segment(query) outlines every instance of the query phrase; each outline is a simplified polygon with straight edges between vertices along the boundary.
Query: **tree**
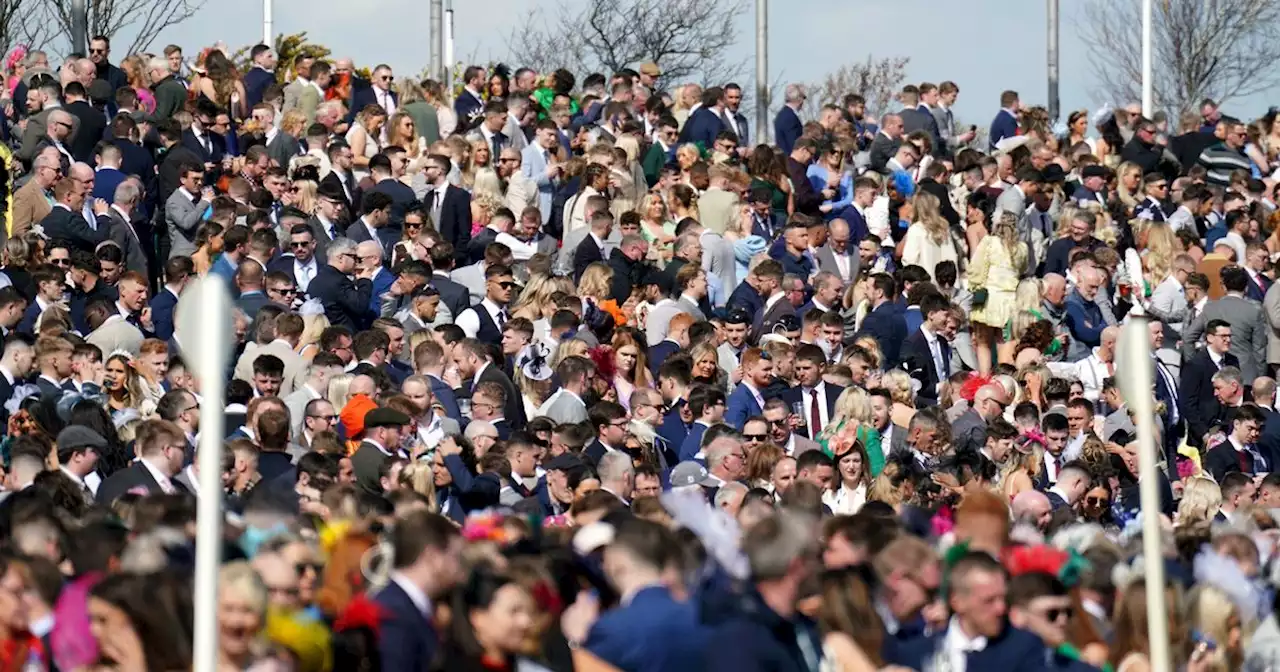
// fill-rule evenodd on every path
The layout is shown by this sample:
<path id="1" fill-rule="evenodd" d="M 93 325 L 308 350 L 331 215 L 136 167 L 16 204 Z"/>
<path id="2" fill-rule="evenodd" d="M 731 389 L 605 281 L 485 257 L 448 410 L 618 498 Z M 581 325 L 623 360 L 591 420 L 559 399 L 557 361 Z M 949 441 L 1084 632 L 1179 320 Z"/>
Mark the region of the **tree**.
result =
<path id="1" fill-rule="evenodd" d="M 861 94 L 866 101 L 866 112 L 868 116 L 877 117 L 888 110 L 906 77 L 906 68 L 909 62 L 908 57 L 897 57 L 876 59 L 869 54 L 866 61 L 842 66 L 838 69 L 829 73 L 820 81 L 808 85 L 808 98 L 802 111 L 807 118 L 815 118 L 823 105 L 830 103 L 842 106 L 843 96 L 852 93 Z"/>
<path id="2" fill-rule="evenodd" d="M 48 41 L 51 31 L 48 22 L 41 20 L 40 0 L 0 0 L 0 47 L 7 55 L 12 48 L 21 44 L 29 50 L 43 48 Z"/>
<path id="3" fill-rule="evenodd" d="M 1280 57 L 1280 0 L 1156 0 L 1153 4 L 1152 41 L 1152 84 L 1155 107 L 1180 114 L 1197 109 L 1201 99 L 1212 98 L 1219 102 L 1263 91 L 1275 85 L 1280 74 L 1273 65 Z M 1118 104 L 1141 99 L 1141 0 L 1088 0 L 1078 31 L 1089 50 L 1091 63 L 1099 81 L 1097 93 Z"/>
<path id="4" fill-rule="evenodd" d="M 508 39 L 515 62 L 546 72 L 563 67 L 581 75 L 593 71 L 609 73 L 651 61 L 662 67 L 664 80 L 673 81 L 696 77 L 705 83 L 722 84 L 738 74 L 740 65 L 726 59 L 725 53 L 737 40 L 734 18 L 746 9 L 744 0 L 585 0 L 585 6 L 565 0 L 550 13 L 538 8 L 530 10 Z"/>
<path id="5" fill-rule="evenodd" d="M 191 18 L 204 4 L 205 0 L 87 0 L 89 36 L 103 35 L 114 41 L 119 34 L 134 34 L 133 40 L 126 49 L 120 49 L 120 44 L 113 45 L 115 53 L 123 55 L 137 53 L 145 50 L 163 30 Z M 72 35 L 72 0 L 46 0 L 47 11 L 54 27 L 61 34 Z"/>

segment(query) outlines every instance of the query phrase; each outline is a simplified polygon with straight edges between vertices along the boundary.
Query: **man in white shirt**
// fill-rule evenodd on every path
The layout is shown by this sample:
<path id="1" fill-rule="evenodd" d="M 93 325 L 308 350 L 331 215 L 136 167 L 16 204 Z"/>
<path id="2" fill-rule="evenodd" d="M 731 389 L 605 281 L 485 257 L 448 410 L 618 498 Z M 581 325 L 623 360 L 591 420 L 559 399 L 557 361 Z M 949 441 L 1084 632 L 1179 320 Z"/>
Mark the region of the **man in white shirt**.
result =
<path id="1" fill-rule="evenodd" d="M 293 259 L 290 270 L 297 284 L 298 292 L 305 292 L 311 280 L 315 278 L 319 267 L 315 255 L 316 245 L 314 233 L 308 225 L 295 225 L 290 232 L 290 249 Z"/>

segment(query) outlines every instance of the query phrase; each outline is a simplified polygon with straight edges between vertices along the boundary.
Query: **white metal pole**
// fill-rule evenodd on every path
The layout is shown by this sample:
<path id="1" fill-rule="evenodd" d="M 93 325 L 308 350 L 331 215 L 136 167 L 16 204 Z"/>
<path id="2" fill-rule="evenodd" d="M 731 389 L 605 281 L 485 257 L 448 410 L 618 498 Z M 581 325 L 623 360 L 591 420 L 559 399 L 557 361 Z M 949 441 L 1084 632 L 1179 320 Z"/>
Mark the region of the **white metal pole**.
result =
<path id="1" fill-rule="evenodd" d="M 199 444 L 196 457 L 199 472 L 195 585 L 194 644 L 193 672 L 215 672 L 217 668 L 217 612 L 218 578 L 222 549 L 222 503 L 221 466 L 223 457 L 225 376 L 230 351 L 231 299 L 223 281 L 214 275 L 198 281 L 184 292 L 179 304 L 179 333 L 193 356 L 189 360 L 199 378 L 201 395 Z"/>
<path id="2" fill-rule="evenodd" d="M 443 65 L 446 95 L 452 96 L 453 86 L 453 71 L 455 62 L 454 47 L 454 12 L 451 0 L 447 6 L 445 13 L 444 30 L 444 61 Z"/>
<path id="3" fill-rule="evenodd" d="M 1059 83 L 1059 0 L 1047 0 L 1047 59 L 1048 93 L 1048 112 L 1051 121 L 1057 121 L 1060 114 Z"/>
<path id="4" fill-rule="evenodd" d="M 768 0 L 756 0 L 756 136 L 761 144 L 766 142 L 769 136 L 768 132 L 769 106 L 768 47 Z"/>
<path id="5" fill-rule="evenodd" d="M 273 9 L 273 0 L 263 0 L 263 41 L 262 43 L 270 47 L 274 47 Z"/>
<path id="6" fill-rule="evenodd" d="M 443 32 L 443 0 L 431 0 L 429 17 L 430 21 L 430 77 L 443 82 L 444 60 L 442 54 L 444 37 Z"/>
<path id="7" fill-rule="evenodd" d="M 1149 337 L 1149 321 L 1144 317 L 1131 316 L 1120 335 L 1118 360 L 1131 363 L 1118 371 L 1118 381 L 1136 420 L 1137 439 L 1139 446 L 1139 482 L 1143 537 L 1147 614 L 1165 615 L 1165 580 L 1158 486 L 1158 449 L 1155 439 L 1154 418 L 1155 414 L 1153 356 Z M 1162 617 L 1147 618 L 1151 670 L 1171 670 L 1167 619 Z"/>
<path id="8" fill-rule="evenodd" d="M 1142 11 L 1142 112 L 1144 117 L 1150 119 L 1154 112 L 1152 81 L 1152 0 L 1143 0 Z"/>

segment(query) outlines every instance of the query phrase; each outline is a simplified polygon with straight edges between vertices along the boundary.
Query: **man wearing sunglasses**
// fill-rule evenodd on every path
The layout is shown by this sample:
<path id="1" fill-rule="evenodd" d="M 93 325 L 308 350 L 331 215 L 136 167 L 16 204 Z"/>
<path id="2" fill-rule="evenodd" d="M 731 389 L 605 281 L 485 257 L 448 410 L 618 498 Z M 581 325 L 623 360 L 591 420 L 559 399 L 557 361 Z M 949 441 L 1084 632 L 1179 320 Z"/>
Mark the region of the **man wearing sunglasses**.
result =
<path id="1" fill-rule="evenodd" d="M 501 343 L 503 330 L 509 317 L 506 308 L 511 299 L 516 286 L 510 266 L 490 265 L 485 269 L 486 289 L 485 297 L 478 305 L 463 311 L 456 319 L 456 323 L 469 338 L 475 338 L 487 343 Z"/>
<path id="2" fill-rule="evenodd" d="M 1054 658 L 1053 669 L 1066 669 L 1070 666 L 1064 656 L 1056 651 L 1067 641 L 1067 630 L 1072 614 L 1072 603 L 1066 586 L 1056 577 L 1045 572 L 1031 572 L 1014 577 L 1010 580 L 1006 599 L 1009 607 L 1008 620 L 1013 627 L 1031 632 L 1039 637 Z"/>

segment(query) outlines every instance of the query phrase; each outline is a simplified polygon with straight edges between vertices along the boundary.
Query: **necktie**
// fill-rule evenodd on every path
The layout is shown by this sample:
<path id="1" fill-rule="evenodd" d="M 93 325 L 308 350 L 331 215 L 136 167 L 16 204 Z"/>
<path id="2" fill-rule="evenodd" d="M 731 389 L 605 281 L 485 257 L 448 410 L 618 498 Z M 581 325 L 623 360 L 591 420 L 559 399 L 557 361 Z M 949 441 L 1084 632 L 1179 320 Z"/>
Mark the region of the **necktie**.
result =
<path id="1" fill-rule="evenodd" d="M 193 195 L 191 196 L 192 202 L 193 204 L 197 204 L 199 203 L 201 199 L 200 195 L 196 194 L 198 195 Z"/>
<path id="2" fill-rule="evenodd" d="M 811 417 L 810 430 L 810 438 L 816 438 L 821 430 L 820 409 L 818 397 L 816 393 L 816 388 L 809 391 L 811 399 L 810 410 Z"/>
<path id="3" fill-rule="evenodd" d="M 500 309 L 497 314 L 497 324 L 499 331 L 503 330 L 507 321 L 505 310 Z"/>
<path id="4" fill-rule="evenodd" d="M 1256 444 L 1251 444 L 1247 447 L 1254 466 L 1254 473 L 1262 473 L 1267 471 L 1268 466 L 1266 461 L 1256 449 Z"/>
<path id="5" fill-rule="evenodd" d="M 1055 466 L 1055 481 L 1058 474 L 1060 474 L 1062 467 L 1062 459 L 1060 455 L 1054 455 L 1053 458 L 1053 462 Z"/>
<path id="6" fill-rule="evenodd" d="M 949 346 L 946 342 L 939 340 L 938 343 L 941 357 L 943 378 L 940 382 L 944 382 L 949 379 L 951 374 L 950 360 L 950 350 Z"/>
<path id="7" fill-rule="evenodd" d="M 329 224 L 327 228 L 328 230 L 328 234 L 331 240 L 336 239 L 338 236 L 336 228 L 333 224 Z"/>
<path id="8" fill-rule="evenodd" d="M 433 213 L 436 209 L 436 205 L 437 201 L 438 193 L 435 189 L 429 191 L 427 197 L 427 209 Z"/>
<path id="9" fill-rule="evenodd" d="M 1197 310 L 1194 306 L 1190 306 L 1188 310 L 1187 317 L 1185 324 L 1189 325 L 1193 324 L 1197 315 Z"/>
<path id="10" fill-rule="evenodd" d="M 1240 451 L 1237 451 L 1238 459 L 1241 473 L 1250 474 L 1251 472 L 1248 466 L 1248 458 L 1244 449 Z"/>
<path id="11" fill-rule="evenodd" d="M 202 145 L 207 153 L 212 154 L 212 146 L 211 139 L 205 134 L 202 138 Z"/>
<path id="12" fill-rule="evenodd" d="M 492 145 L 492 157 L 491 161 L 496 164 L 497 160 L 501 153 L 502 146 L 502 142 L 505 136 L 501 133 L 494 133 L 491 139 Z"/>

